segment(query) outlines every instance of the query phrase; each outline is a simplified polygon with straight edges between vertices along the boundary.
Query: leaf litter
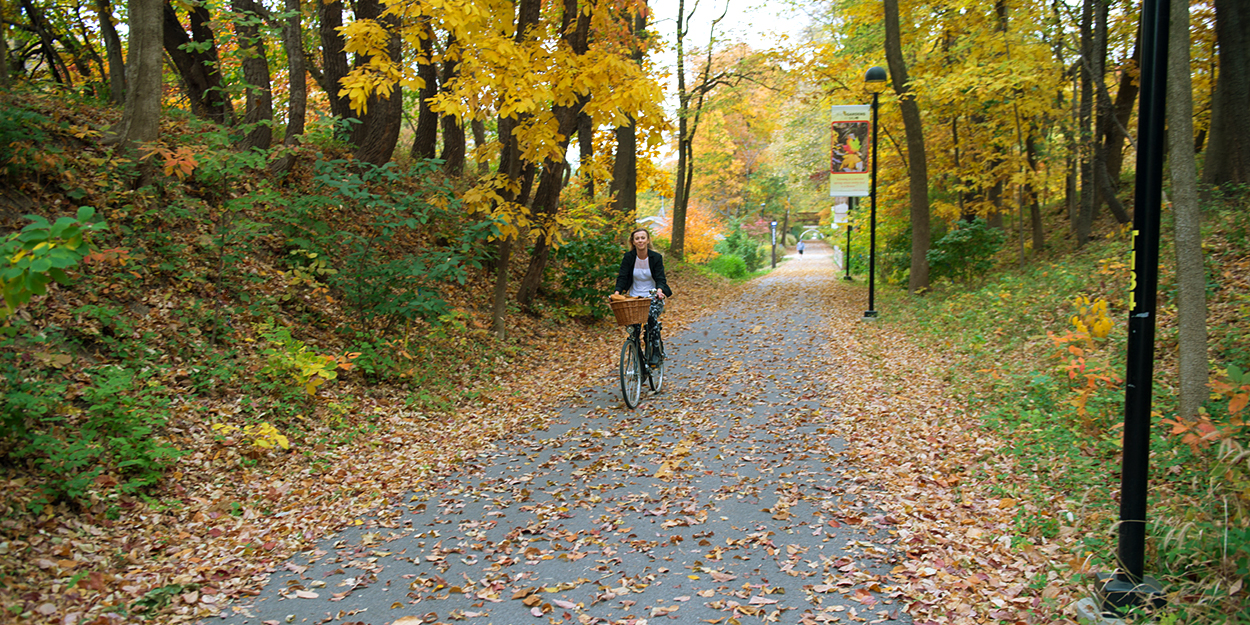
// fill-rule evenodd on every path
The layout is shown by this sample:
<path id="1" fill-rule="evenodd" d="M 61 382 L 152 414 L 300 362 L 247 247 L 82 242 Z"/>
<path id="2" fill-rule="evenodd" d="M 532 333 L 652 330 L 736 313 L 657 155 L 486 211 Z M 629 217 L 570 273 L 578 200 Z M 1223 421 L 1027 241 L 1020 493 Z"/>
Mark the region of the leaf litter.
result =
<path id="1" fill-rule="evenodd" d="M 665 314 L 666 335 L 681 338 L 681 374 L 635 412 L 626 410 L 611 390 L 620 333 L 574 327 L 538 339 L 491 391 L 444 421 L 410 418 L 397 398 L 341 385 L 378 418 L 378 435 L 334 453 L 321 473 L 278 461 L 251 468 L 232 463 L 220 447 L 205 445 L 179 461 L 171 491 L 183 505 L 171 508 L 124 501 L 118 519 L 53 510 L 34 520 L 6 520 L 0 545 L 4 605 L 23 605 L 31 617 L 57 623 L 115 623 L 127 609 L 177 623 L 215 616 L 245 619 L 265 605 L 316 606 L 316 622 L 423 623 L 500 620 L 499 605 L 521 604 L 530 618 L 556 623 L 642 623 L 663 618 L 714 623 L 760 622 L 1051 622 L 1063 616 L 1041 601 L 1070 594 L 1062 538 L 1042 547 L 1013 548 L 1010 538 L 1015 502 L 992 496 L 992 486 L 1012 470 L 1004 445 L 981 427 L 934 375 L 934 358 L 881 326 L 858 321 L 863 290 L 845 287 L 816 253 L 750 285 L 741 301 L 737 289 L 688 289 Z M 785 341 L 804 293 L 817 295 L 820 319 L 799 343 Z M 571 401 L 583 425 L 552 436 L 553 418 Z M 741 350 L 713 349 L 716 337 L 697 331 L 706 317 Z M 561 579 L 538 579 L 538 565 L 553 562 L 581 568 Z M 352 603 L 378 586 L 393 595 L 383 605 Z M 206 428 L 188 417 L 186 443 Z M 501 468 L 496 480 L 473 480 L 493 465 Z M 284 580 L 277 596 L 265 595 L 269 580 Z M 1041 573 L 1048 582 L 1040 591 L 1029 584 Z M 767 308 L 767 324 L 750 316 Z"/>

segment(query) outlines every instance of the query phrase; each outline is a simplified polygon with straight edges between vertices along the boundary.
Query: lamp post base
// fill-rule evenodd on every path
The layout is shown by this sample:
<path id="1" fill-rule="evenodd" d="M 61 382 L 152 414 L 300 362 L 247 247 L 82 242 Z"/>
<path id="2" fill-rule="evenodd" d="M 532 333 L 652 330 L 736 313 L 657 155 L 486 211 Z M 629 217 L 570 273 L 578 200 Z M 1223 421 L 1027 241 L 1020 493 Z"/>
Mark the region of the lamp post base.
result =
<path id="1" fill-rule="evenodd" d="M 1166 604 L 1165 594 L 1159 582 L 1150 576 L 1145 576 L 1140 583 L 1135 583 L 1124 573 L 1118 571 L 1114 573 L 1098 573 L 1095 595 L 1099 608 L 1104 616 L 1113 617 L 1122 616 L 1125 609 L 1135 607 L 1159 608 Z"/>
<path id="2" fill-rule="evenodd" d="M 874 310 L 869 310 L 864 313 L 863 320 L 872 320 L 877 318 L 878 312 Z"/>
<path id="3" fill-rule="evenodd" d="M 843 280 L 848 281 L 853 281 L 853 278 L 849 275 L 845 275 L 847 276 L 844 276 Z"/>

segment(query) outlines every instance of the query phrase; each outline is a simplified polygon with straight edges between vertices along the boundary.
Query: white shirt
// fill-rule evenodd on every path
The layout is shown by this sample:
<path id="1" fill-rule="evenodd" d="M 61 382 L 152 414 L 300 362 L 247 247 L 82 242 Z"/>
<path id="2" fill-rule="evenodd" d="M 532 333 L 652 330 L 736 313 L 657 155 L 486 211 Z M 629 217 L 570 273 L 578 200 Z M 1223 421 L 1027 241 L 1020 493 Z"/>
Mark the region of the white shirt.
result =
<path id="1" fill-rule="evenodd" d="M 635 254 L 635 263 L 633 273 L 633 279 L 629 294 L 630 296 L 639 297 L 649 297 L 649 291 L 657 287 L 652 275 L 649 263 L 649 258 L 638 258 Z"/>

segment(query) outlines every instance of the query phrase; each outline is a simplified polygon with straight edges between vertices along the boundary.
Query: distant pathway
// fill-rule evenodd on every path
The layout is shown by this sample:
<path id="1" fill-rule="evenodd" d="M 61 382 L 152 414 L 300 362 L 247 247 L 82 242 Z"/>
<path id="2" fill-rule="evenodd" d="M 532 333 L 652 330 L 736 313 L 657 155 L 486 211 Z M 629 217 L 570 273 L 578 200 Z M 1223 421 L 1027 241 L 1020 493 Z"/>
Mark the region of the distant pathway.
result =
<path id="1" fill-rule="evenodd" d="M 899 593 L 884 579 L 893 553 L 882 515 L 866 508 L 857 483 L 844 478 L 843 442 L 830 425 L 840 401 L 827 383 L 833 362 L 824 355 L 823 310 L 840 278 L 823 242 L 810 242 L 802 259 L 793 254 L 772 273 L 753 282 L 738 301 L 667 339 L 669 375 L 663 394 L 646 393 L 638 410 L 624 408 L 615 374 L 615 351 L 603 364 L 602 379 L 577 403 L 552 414 L 548 429 L 507 439 L 467 462 L 463 471 L 414 494 L 403 513 L 351 529 L 290 560 L 251 604 L 230 606 L 216 623 L 497 623 L 732 623 L 912 622 L 901 610 Z"/>

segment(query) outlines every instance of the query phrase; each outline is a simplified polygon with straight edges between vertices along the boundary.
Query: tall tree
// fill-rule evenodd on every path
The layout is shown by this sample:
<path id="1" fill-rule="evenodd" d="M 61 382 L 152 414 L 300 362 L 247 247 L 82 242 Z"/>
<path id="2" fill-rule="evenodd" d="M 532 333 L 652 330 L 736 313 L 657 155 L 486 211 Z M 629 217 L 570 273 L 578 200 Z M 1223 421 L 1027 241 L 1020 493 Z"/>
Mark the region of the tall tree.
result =
<path id="1" fill-rule="evenodd" d="M 30 0 L 20 0 L 22 9 L 26 13 L 30 23 L 30 27 L 40 39 L 40 47 L 54 79 L 57 83 L 72 87 L 73 83 L 68 67 L 60 53 L 60 48 L 56 43 L 56 34 L 45 18 L 43 11 Z"/>
<path id="2" fill-rule="evenodd" d="M 430 18 L 421 17 L 423 27 L 420 32 L 418 67 L 417 73 L 422 85 L 418 92 L 418 118 L 410 154 L 413 159 L 431 159 L 435 158 L 439 120 L 439 116 L 431 108 L 431 100 L 438 93 L 439 84 L 437 67 L 433 59 L 434 53 L 434 39 L 436 35 L 430 25 Z"/>
<path id="3" fill-rule="evenodd" d="M 688 89 L 686 84 L 685 59 L 685 38 L 689 35 L 691 22 L 697 8 L 697 2 L 688 15 L 685 11 L 685 0 L 679 0 L 676 39 L 678 94 L 678 131 L 677 138 L 678 156 L 671 229 L 670 254 L 677 259 L 683 259 L 685 243 L 686 219 L 694 173 L 694 145 L 705 100 L 709 94 L 726 76 L 724 72 L 712 73 L 713 48 L 716 42 L 715 33 L 718 24 L 726 16 L 729 6 L 727 1 L 723 13 L 712 21 L 705 61 L 696 84 Z"/>
<path id="4" fill-rule="evenodd" d="M 894 90 L 899 99 L 907 145 L 911 228 L 912 226 L 911 262 L 909 278 L 909 292 L 917 293 L 929 287 L 929 268 L 927 255 L 930 245 L 930 221 L 927 166 L 923 128 L 919 107 L 910 86 L 907 68 L 902 53 L 899 7 L 899 0 L 884 0 L 885 42 L 885 51 Z"/>
<path id="5" fill-rule="evenodd" d="M 112 129 L 106 142 L 118 143 L 130 149 L 140 144 L 157 140 L 161 111 L 162 63 L 163 29 L 163 0 L 129 0 L 128 7 L 129 56 L 126 65 L 128 74 L 125 106 L 121 122 Z"/>
<path id="6" fill-rule="evenodd" d="M 637 205 L 637 124 L 633 117 L 629 116 L 626 122 L 615 129 L 616 151 L 609 194 L 613 201 L 614 210 L 619 214 L 632 215 L 636 213 Z M 647 16 L 646 9 L 648 4 L 644 1 L 639 11 L 625 11 L 631 34 L 631 56 L 635 62 L 641 65 L 644 53 L 643 39 L 645 32 Z M 584 136 L 593 129 L 583 131 L 581 142 L 582 150 L 592 140 Z M 680 251 L 676 257 L 680 258 Z"/>
<path id="7" fill-rule="evenodd" d="M 1190 72 L 1189 3 L 1185 0 L 1171 0 L 1167 78 L 1167 116 L 1172 205 L 1175 216 L 1175 249 L 1177 269 L 1178 334 L 1180 394 L 1180 416 L 1186 420 L 1197 419 L 1199 409 L 1208 396 L 1207 309 L 1205 294 L 1207 280 L 1203 257 L 1197 177 L 1194 146 L 1192 87 Z"/>
<path id="8" fill-rule="evenodd" d="M 114 104 L 125 104 L 125 72 L 124 53 L 121 40 L 113 21 L 114 17 L 111 0 L 96 0 L 95 7 L 105 48 L 108 64 L 109 87 L 110 99 Z M 4 55 L 7 56 L 7 48 Z"/>
<path id="9" fill-rule="evenodd" d="M 237 39 L 240 52 L 245 94 L 245 111 L 242 121 L 246 134 L 236 143 L 239 148 L 245 150 L 254 148 L 269 149 L 272 139 L 273 102 L 270 71 L 265 43 L 260 28 L 269 14 L 256 0 L 232 0 Z"/>
<path id="10" fill-rule="evenodd" d="M 527 182 L 532 179 L 533 164 L 523 161 L 516 130 L 520 120 L 514 115 L 501 115 L 498 123 L 501 148 L 499 171 L 507 185 L 499 197 L 499 205 L 524 204 L 529 191 Z M 492 317 L 493 332 L 502 340 L 506 334 L 507 283 L 515 234 L 504 233 L 499 239 Z M 540 0 L 520 0 L 517 6 L 514 40 L 518 44 L 524 44 L 535 37 L 534 29 L 538 26 L 541 9 Z"/>
<path id="11" fill-rule="evenodd" d="M 350 67 L 348 63 L 344 40 L 339 30 L 343 25 L 343 14 L 344 6 L 342 0 L 317 1 L 319 21 L 318 33 L 322 51 L 322 66 L 316 77 L 322 90 L 328 98 L 332 115 L 339 119 L 353 118 L 350 98 L 341 92 L 341 80 L 348 75 Z"/>
<path id="12" fill-rule="evenodd" d="M 1090 147 L 1092 134 L 1091 129 L 1094 105 L 1094 75 L 1092 62 L 1095 52 L 1093 29 L 1094 6 L 1100 0 L 1083 0 L 1080 21 L 1080 41 L 1081 57 L 1079 61 L 1080 71 L 1079 113 L 1077 130 L 1079 171 L 1079 208 L 1075 225 L 1076 241 L 1078 246 L 1083 246 L 1088 242 L 1091 234 L 1095 207 L 1094 157 Z"/>
<path id="13" fill-rule="evenodd" d="M 466 157 L 466 134 L 463 126 L 458 118 L 453 115 L 444 115 L 441 119 L 441 123 L 443 139 L 443 150 L 440 157 L 444 162 L 443 168 L 448 175 L 457 176 L 463 175 Z M 444 56 L 442 83 L 452 83 L 458 75 L 458 43 L 454 34 L 450 34 L 448 41 L 447 49 L 453 53 Z"/>
<path id="14" fill-rule="evenodd" d="M 1204 182 L 1211 185 L 1242 184 L 1250 183 L 1250 105 L 1250 40 L 1250 8 L 1244 0 L 1215 0 L 1219 66 L 1214 95 L 1207 153 L 1204 163 Z"/>
<path id="15" fill-rule="evenodd" d="M 566 180 L 567 162 L 566 153 L 585 102 L 585 98 L 579 97 L 567 103 L 554 103 L 551 112 L 557 126 L 558 148 L 545 159 L 534 199 L 533 218 L 540 231 L 532 254 L 530 263 L 519 287 L 518 300 L 523 309 L 532 312 L 534 299 L 537 294 L 551 251 L 556 244 L 559 228 L 556 218 L 558 211 L 560 194 Z M 568 47 L 575 57 L 582 57 L 588 52 L 591 12 L 578 12 L 578 0 L 565 0 L 560 30 L 562 43 Z"/>
<path id="16" fill-rule="evenodd" d="M 193 114 L 223 125 L 233 125 L 233 107 L 222 82 L 220 62 L 214 34 L 212 29 L 213 19 L 207 7 L 202 2 L 189 5 L 188 12 L 190 35 L 184 28 L 172 4 L 167 0 L 164 5 L 163 21 L 164 47 L 182 79 L 182 85 L 190 103 Z"/>
<path id="17" fill-rule="evenodd" d="M 354 155 L 357 159 L 380 166 L 390 161 L 397 143 L 402 123 L 403 103 L 401 87 L 397 84 L 386 92 L 376 91 L 369 96 L 366 106 L 357 113 L 360 123 L 353 126 L 349 140 L 355 147 Z M 357 0 L 355 4 L 356 20 L 360 22 L 371 20 L 381 25 L 384 30 L 386 41 L 384 50 L 379 50 L 357 56 L 355 66 L 360 67 L 377 61 L 380 55 L 382 64 L 398 64 L 402 59 L 402 39 L 394 31 L 399 22 L 398 17 L 390 14 L 384 15 L 385 7 L 380 0 Z"/>
<path id="18" fill-rule="evenodd" d="M 303 48 L 301 0 L 284 0 L 285 8 L 285 16 L 281 28 L 284 49 L 287 57 L 289 78 L 287 124 L 284 135 L 283 145 L 289 148 L 295 148 L 304 132 L 307 101 L 307 69 L 305 53 Z M 271 170 L 279 173 L 289 171 L 294 164 L 295 154 L 294 150 L 289 150 L 271 164 Z"/>

